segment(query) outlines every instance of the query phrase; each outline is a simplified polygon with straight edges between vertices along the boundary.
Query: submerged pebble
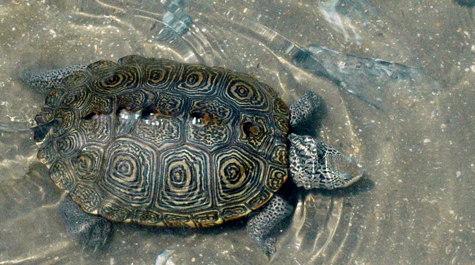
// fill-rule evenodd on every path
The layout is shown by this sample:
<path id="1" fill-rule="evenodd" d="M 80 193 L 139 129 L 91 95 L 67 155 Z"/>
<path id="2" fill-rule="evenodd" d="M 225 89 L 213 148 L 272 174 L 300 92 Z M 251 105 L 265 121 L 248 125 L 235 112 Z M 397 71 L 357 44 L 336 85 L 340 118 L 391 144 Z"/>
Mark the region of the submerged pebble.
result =
<path id="1" fill-rule="evenodd" d="M 166 249 L 162 251 L 161 251 L 157 257 L 156 262 L 155 260 L 155 265 L 175 265 L 175 264 L 171 259 L 171 254 L 175 251 Z"/>

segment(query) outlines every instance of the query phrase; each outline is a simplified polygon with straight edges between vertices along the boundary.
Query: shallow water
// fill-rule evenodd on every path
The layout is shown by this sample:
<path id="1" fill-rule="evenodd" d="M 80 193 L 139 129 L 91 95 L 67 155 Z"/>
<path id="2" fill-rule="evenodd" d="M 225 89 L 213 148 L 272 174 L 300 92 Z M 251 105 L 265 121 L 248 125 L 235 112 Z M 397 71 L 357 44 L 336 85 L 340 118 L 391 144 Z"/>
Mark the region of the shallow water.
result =
<path id="1" fill-rule="evenodd" d="M 310 1 L 190 1 L 177 9 L 169 6 L 183 1 L 15 1 L 0 3 L 0 170 L 0 264 L 268 264 L 474 264 L 475 215 L 473 209 L 475 178 L 475 115 L 473 84 L 475 80 L 475 54 L 473 10 L 448 1 L 409 0 L 397 1 L 370 0 Z M 252 74 L 274 87 L 289 105 L 308 89 L 321 93 L 329 110 L 320 129 L 320 138 L 350 155 L 362 165 L 366 173 L 362 181 L 344 190 L 303 192 L 300 196 L 294 215 L 280 231 L 276 254 L 269 260 L 245 233 L 245 227 L 239 222 L 216 228 L 201 230 L 149 228 L 137 225 L 117 224 L 107 245 L 94 253 L 81 249 L 66 232 L 57 207 L 62 195 L 47 176 L 45 167 L 36 160 L 36 150 L 27 124 L 44 101 L 44 94 L 30 89 L 19 80 L 21 71 L 38 71 L 107 59 L 115 60 L 129 54 L 224 66 L 238 71 Z M 311 60 L 321 60 L 329 75 L 318 74 L 315 64 L 298 65 L 294 56 L 309 46 L 324 47 L 332 52 L 314 54 Z M 387 68 L 377 68 L 364 58 L 374 58 L 401 64 L 377 63 Z M 382 107 L 377 109 L 361 99 L 360 95 Z M 377 71 L 364 72 L 358 68 L 365 61 L 368 69 Z M 359 56 L 348 59 L 347 53 Z"/>

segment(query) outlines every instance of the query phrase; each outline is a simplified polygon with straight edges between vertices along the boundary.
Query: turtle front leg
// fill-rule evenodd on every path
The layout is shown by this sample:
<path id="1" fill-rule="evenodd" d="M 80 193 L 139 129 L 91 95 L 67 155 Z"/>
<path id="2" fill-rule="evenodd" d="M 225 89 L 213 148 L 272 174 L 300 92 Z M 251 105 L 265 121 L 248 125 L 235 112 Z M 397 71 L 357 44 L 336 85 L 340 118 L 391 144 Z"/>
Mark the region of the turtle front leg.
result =
<path id="1" fill-rule="evenodd" d="M 80 206 L 73 201 L 69 195 L 61 202 L 59 208 L 62 213 L 67 230 L 81 246 L 91 248 L 95 251 L 100 247 L 104 245 L 111 232 L 112 223 L 104 218 L 103 217 L 89 214 L 83 211 Z"/>
<path id="2" fill-rule="evenodd" d="M 272 255 L 275 251 L 276 237 L 273 237 L 271 233 L 272 231 L 280 222 L 291 214 L 293 210 L 293 207 L 281 197 L 279 195 L 275 195 L 262 209 L 262 210 L 255 215 L 251 217 L 247 225 L 247 230 L 251 237 L 256 241 L 264 252 L 268 255 Z"/>

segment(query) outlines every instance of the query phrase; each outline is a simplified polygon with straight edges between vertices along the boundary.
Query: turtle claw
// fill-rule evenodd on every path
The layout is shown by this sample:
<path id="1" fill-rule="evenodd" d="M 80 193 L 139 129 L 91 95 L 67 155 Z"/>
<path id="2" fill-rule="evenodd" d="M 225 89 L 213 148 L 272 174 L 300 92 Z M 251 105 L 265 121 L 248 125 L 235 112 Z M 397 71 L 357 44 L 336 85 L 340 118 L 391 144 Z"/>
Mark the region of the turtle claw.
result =
<path id="1" fill-rule="evenodd" d="M 276 246 L 275 246 L 277 241 L 275 237 L 270 237 L 260 242 L 258 242 L 261 248 L 266 255 L 270 257 L 271 256 L 276 252 Z"/>

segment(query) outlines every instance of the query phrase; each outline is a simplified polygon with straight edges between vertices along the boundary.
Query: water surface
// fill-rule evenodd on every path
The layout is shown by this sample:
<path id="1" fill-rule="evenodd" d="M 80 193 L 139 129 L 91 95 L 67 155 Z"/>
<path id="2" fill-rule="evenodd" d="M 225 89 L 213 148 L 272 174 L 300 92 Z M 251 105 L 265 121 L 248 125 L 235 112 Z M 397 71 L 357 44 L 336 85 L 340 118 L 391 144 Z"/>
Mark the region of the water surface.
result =
<path id="1" fill-rule="evenodd" d="M 449 1 L 406 0 L 400 1 L 357 0 L 307 1 L 191 1 L 185 5 L 180 1 L 17 1 L 0 3 L 0 163 L 0 223 L 0 264 L 172 264 L 359 264 L 469 264 L 474 262 L 474 212 L 475 160 L 474 135 L 475 122 L 474 91 L 475 53 L 473 10 Z M 294 215 L 279 231 L 278 252 L 269 260 L 245 234 L 245 226 L 240 223 L 204 230 L 166 229 L 120 224 L 114 225 L 114 235 L 104 248 L 94 253 L 81 249 L 66 232 L 57 206 L 62 194 L 48 178 L 45 167 L 36 160 L 36 150 L 27 124 L 44 101 L 44 93 L 30 90 L 18 78 L 24 69 L 38 71 L 77 64 L 87 64 L 100 59 L 114 60 L 130 54 L 223 66 L 242 72 L 253 74 L 276 89 L 289 105 L 308 89 L 322 94 L 329 111 L 318 133 L 323 140 L 350 155 L 362 165 L 366 173 L 365 179 L 348 189 L 330 192 L 314 191 L 301 193 Z M 318 65 L 313 63 L 303 65 L 295 62 L 295 56 L 308 47 L 313 47 L 312 60 L 323 63 L 327 75 L 315 70 Z M 378 109 L 367 102 L 372 102 L 382 108 Z"/>

